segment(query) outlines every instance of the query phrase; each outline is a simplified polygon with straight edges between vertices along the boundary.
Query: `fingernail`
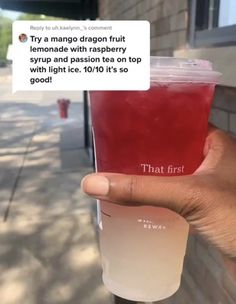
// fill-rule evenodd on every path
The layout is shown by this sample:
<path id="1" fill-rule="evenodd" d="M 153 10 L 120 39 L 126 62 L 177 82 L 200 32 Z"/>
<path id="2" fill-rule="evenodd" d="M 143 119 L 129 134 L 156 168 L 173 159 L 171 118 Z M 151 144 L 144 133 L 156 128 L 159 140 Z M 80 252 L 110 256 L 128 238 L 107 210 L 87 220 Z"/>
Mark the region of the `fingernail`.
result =
<path id="1" fill-rule="evenodd" d="M 108 194 L 109 188 L 109 182 L 107 178 L 103 176 L 97 175 L 89 175 L 85 177 L 84 177 L 81 183 L 81 188 L 82 186 L 83 191 L 89 195 L 94 196 L 105 196 Z"/>

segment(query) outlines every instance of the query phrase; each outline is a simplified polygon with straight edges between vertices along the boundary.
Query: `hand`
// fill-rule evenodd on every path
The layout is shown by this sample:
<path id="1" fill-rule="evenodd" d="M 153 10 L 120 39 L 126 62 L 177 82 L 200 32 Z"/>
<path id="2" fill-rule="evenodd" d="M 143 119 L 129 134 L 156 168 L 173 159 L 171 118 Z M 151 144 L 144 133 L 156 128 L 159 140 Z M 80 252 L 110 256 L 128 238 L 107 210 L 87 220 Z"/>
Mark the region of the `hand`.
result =
<path id="1" fill-rule="evenodd" d="M 230 257 L 236 257 L 236 141 L 223 132 L 212 127 L 209 131 L 204 150 L 205 159 L 203 163 L 193 175 L 170 177 L 127 175 L 121 174 L 105 173 L 91 174 L 85 177 L 82 182 L 82 188 L 86 193 L 99 199 L 107 200 L 122 205 L 149 205 L 169 208 L 183 216 L 194 229 L 206 239 L 220 249 L 225 254 Z"/>

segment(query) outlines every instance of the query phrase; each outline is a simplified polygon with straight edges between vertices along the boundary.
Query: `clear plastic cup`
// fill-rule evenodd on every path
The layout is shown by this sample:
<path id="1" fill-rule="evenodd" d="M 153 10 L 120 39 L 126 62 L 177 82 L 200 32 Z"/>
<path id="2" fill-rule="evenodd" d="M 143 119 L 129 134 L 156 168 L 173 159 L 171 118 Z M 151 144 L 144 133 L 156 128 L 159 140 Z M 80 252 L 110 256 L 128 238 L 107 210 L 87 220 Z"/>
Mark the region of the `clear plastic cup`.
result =
<path id="1" fill-rule="evenodd" d="M 191 174 L 196 170 L 203 160 L 203 148 L 208 126 L 208 119 L 216 82 L 221 74 L 212 70 L 212 66 L 210 62 L 202 60 L 193 60 L 162 57 L 151 57 L 151 88 L 147 91 L 96 91 L 90 92 L 90 99 L 96 158 L 96 167 L 98 172 L 117 172 L 129 174 L 171 176 Z M 120 206 L 109 202 L 101 201 L 99 214 L 100 241 L 103 269 L 103 280 L 108 289 L 113 293 L 119 296 L 130 300 L 147 302 L 156 301 L 169 297 L 179 289 L 189 227 L 184 218 L 169 209 L 146 206 L 136 207 Z"/>

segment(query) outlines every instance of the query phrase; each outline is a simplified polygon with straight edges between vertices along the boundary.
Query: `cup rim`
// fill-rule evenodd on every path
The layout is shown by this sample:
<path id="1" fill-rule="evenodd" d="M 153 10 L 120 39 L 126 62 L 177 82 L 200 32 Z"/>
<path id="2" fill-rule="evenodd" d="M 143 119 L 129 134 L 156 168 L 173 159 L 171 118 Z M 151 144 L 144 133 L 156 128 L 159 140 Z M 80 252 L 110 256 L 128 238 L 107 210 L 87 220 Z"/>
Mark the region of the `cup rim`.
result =
<path id="1" fill-rule="evenodd" d="M 176 81 L 183 82 L 196 82 L 217 83 L 219 79 L 222 74 L 220 72 L 213 70 L 212 62 L 205 60 L 199 59 L 179 58 L 175 57 L 171 57 L 151 56 L 150 59 L 150 74 L 151 82 L 161 81 L 176 82 Z"/>

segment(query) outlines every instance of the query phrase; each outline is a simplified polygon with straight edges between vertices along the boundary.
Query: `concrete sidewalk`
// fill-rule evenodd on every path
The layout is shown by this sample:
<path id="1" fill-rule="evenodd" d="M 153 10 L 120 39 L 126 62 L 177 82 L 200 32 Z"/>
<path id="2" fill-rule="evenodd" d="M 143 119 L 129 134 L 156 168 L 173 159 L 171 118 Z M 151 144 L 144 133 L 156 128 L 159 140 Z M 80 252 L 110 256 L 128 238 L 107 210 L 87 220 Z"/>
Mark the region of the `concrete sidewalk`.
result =
<path id="1" fill-rule="evenodd" d="M 12 114 L 1 112 L 2 118 L 0 125 L 0 186 L 0 214 L 1 218 L 0 229 L 0 304 L 108 304 L 113 302 L 112 296 L 105 288 L 101 280 L 101 269 L 96 232 L 96 227 L 94 215 L 95 203 L 85 196 L 80 189 L 81 178 L 92 169 L 83 146 L 83 129 L 81 120 L 73 118 L 63 122 L 55 117 L 45 115 L 36 120 L 32 115 L 27 119 L 21 118 L 14 120 Z M 82 112 L 82 104 L 78 102 L 75 106 L 78 112 Z M 21 111 L 25 111 L 24 106 Z"/>

